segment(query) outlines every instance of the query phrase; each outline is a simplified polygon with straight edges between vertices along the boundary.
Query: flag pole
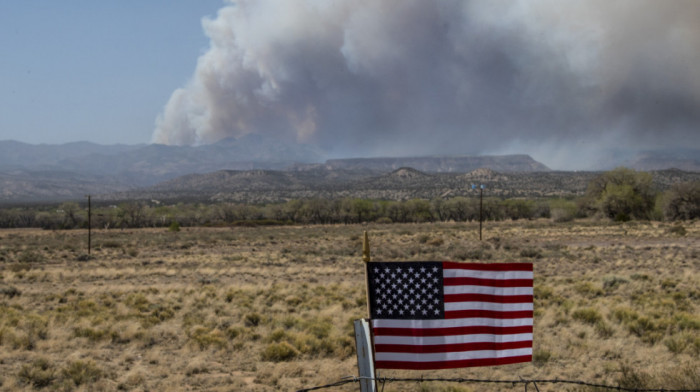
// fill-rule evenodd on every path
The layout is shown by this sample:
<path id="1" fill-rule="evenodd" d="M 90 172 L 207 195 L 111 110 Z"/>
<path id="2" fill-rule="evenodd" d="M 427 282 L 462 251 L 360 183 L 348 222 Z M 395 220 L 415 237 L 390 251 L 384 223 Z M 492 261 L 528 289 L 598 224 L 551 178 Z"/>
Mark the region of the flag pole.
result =
<path id="1" fill-rule="evenodd" d="M 371 319 L 371 314 L 369 300 L 369 285 L 367 271 L 367 263 L 371 262 L 370 247 L 369 245 L 368 232 L 364 231 L 363 243 L 362 252 L 363 256 L 362 257 L 364 263 L 365 279 L 366 286 L 367 309 L 367 317 Z"/>
<path id="2" fill-rule="evenodd" d="M 362 257 L 365 276 L 365 280 L 367 304 L 367 319 L 355 320 L 354 324 L 356 343 L 358 365 L 358 369 L 360 377 L 360 392 L 377 392 L 376 374 L 376 370 L 374 366 L 374 352 L 373 337 L 369 321 L 371 317 L 371 311 L 369 299 L 368 264 L 371 260 L 368 233 L 364 231 L 362 251 Z"/>

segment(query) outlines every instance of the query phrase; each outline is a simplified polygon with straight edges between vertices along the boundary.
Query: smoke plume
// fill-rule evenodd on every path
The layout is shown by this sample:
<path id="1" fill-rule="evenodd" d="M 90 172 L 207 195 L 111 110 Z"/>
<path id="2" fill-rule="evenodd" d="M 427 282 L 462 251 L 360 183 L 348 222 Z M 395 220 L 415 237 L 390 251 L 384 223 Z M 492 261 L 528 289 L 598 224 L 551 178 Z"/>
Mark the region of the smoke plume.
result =
<path id="1" fill-rule="evenodd" d="M 548 164 L 561 167 L 579 166 L 604 149 L 700 146 L 700 2 L 696 0 L 594 0 L 580 1 L 538 0 L 518 1 L 498 0 L 240 0 L 221 7 L 215 19 L 203 19 L 203 28 L 210 40 L 210 48 L 199 58 L 193 77 L 187 85 L 174 91 L 156 123 L 153 142 L 180 145 L 209 144 L 225 138 L 257 133 L 283 140 L 317 145 L 332 157 L 494 153 L 511 152 L 529 153 Z"/>

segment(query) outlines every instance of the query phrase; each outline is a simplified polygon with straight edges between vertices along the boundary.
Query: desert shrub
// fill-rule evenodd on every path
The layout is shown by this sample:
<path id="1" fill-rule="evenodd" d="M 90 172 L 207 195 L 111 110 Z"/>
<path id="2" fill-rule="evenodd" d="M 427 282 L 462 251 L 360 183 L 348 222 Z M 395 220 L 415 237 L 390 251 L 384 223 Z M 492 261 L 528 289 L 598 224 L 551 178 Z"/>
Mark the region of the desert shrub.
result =
<path id="1" fill-rule="evenodd" d="M 666 338 L 663 342 L 669 351 L 675 354 L 679 354 L 681 353 L 692 344 L 692 337 L 688 334 L 682 334 L 680 335 L 676 335 Z"/>
<path id="2" fill-rule="evenodd" d="M 3 286 L 5 287 L 0 287 L 0 294 L 9 298 L 13 298 L 16 296 L 20 296 L 22 292 L 15 287 L 13 286 Z"/>
<path id="3" fill-rule="evenodd" d="M 245 227 L 271 226 L 278 226 L 287 225 L 291 223 L 291 221 L 284 221 L 269 219 L 258 219 L 254 220 L 235 221 L 231 223 L 232 226 Z"/>
<path id="4" fill-rule="evenodd" d="M 609 291 L 613 290 L 622 284 L 629 283 L 626 279 L 614 276 L 610 277 L 605 277 L 603 280 L 603 289 L 607 291 Z"/>
<path id="5" fill-rule="evenodd" d="M 30 250 L 27 250 L 22 253 L 19 257 L 18 261 L 21 263 L 39 263 L 45 261 L 45 258 L 41 253 Z"/>
<path id="6" fill-rule="evenodd" d="M 678 282 L 672 279 L 667 279 L 669 278 L 665 279 L 661 282 L 661 287 L 662 289 L 667 290 L 673 289 L 677 286 Z"/>
<path id="7" fill-rule="evenodd" d="M 272 343 L 265 347 L 261 355 L 262 359 L 265 361 L 279 362 L 291 360 L 298 356 L 299 353 L 293 346 L 286 342 L 282 342 L 278 343 Z"/>
<path id="8" fill-rule="evenodd" d="M 533 290 L 534 290 L 534 296 L 535 300 L 539 300 L 541 301 L 548 300 L 554 296 L 554 292 L 552 288 L 539 283 L 535 283 Z"/>
<path id="9" fill-rule="evenodd" d="M 455 260 L 463 261 L 468 260 L 488 260 L 492 258 L 492 254 L 486 251 L 482 248 L 473 249 L 463 248 L 457 248 L 451 252 L 451 258 Z"/>
<path id="10" fill-rule="evenodd" d="M 103 372 L 94 362 L 77 360 L 69 363 L 62 371 L 63 377 L 73 382 L 77 386 L 78 386 L 94 382 L 98 380 L 103 376 Z"/>
<path id="11" fill-rule="evenodd" d="M 231 326 L 226 329 L 225 333 L 227 337 L 231 340 L 233 340 L 244 334 L 245 330 L 241 327 L 240 327 Z"/>
<path id="12" fill-rule="evenodd" d="M 73 331 L 74 337 L 82 337 L 86 338 L 91 341 L 98 341 L 105 338 L 109 335 L 109 330 L 91 328 L 87 327 L 76 327 Z"/>
<path id="13" fill-rule="evenodd" d="M 36 346 L 37 341 L 47 339 L 48 335 L 48 319 L 35 313 L 24 313 L 12 308 L 4 307 L 0 306 L 0 314 L 4 315 L 0 319 L 0 344 L 4 344 L 9 346 L 14 349 L 33 350 Z"/>
<path id="14" fill-rule="evenodd" d="M 257 313 L 248 313 L 244 318 L 244 324 L 249 327 L 253 327 L 257 326 L 261 323 L 262 319 L 261 315 Z"/>
<path id="15" fill-rule="evenodd" d="M 677 235 L 680 236 L 685 236 L 687 233 L 687 231 L 682 225 L 679 224 L 669 227 L 667 231 L 671 234 Z"/>
<path id="16" fill-rule="evenodd" d="M 426 243 L 429 245 L 434 246 L 440 246 L 444 244 L 444 239 L 439 237 L 437 237 L 432 239 Z"/>
<path id="17" fill-rule="evenodd" d="M 595 324 L 595 329 L 597 334 L 602 338 L 608 338 L 614 335 L 614 329 L 610 326 L 601 318 Z"/>
<path id="18" fill-rule="evenodd" d="M 579 282 L 574 285 L 574 289 L 578 293 L 584 296 L 594 298 L 592 297 L 597 297 L 604 294 L 603 290 L 598 287 L 596 287 L 593 283 L 589 282 Z"/>
<path id="19" fill-rule="evenodd" d="M 112 240 L 108 240 L 103 242 L 98 246 L 101 246 L 103 248 L 121 248 L 122 245 L 121 242 Z"/>
<path id="20" fill-rule="evenodd" d="M 598 311 L 592 308 L 583 308 L 575 310 L 572 314 L 572 317 L 576 320 L 593 325 L 601 321 L 602 321 L 602 317 Z"/>
<path id="21" fill-rule="evenodd" d="M 700 316 L 690 314 L 688 313 L 682 312 L 674 315 L 673 320 L 673 324 L 680 330 L 693 330 L 695 331 L 700 330 Z"/>
<path id="22" fill-rule="evenodd" d="M 552 355 L 550 351 L 541 349 L 538 349 L 533 352 L 532 360 L 533 360 L 534 365 L 538 366 L 542 366 L 550 360 Z"/>
<path id="23" fill-rule="evenodd" d="M 265 341 L 270 342 L 280 342 L 285 340 L 289 338 L 288 334 L 287 333 L 284 329 L 277 329 L 273 331 L 265 338 Z"/>
<path id="24" fill-rule="evenodd" d="M 14 263 L 10 265 L 8 269 L 13 272 L 18 273 L 29 271 L 32 269 L 31 264 L 24 262 L 20 262 L 22 263 Z"/>
<path id="25" fill-rule="evenodd" d="M 633 334 L 639 337 L 644 343 L 654 344 L 660 340 L 662 336 L 661 330 L 661 326 L 660 326 L 652 320 L 646 317 L 640 317 L 633 321 L 628 324 L 628 330 Z"/>
<path id="26" fill-rule="evenodd" d="M 181 230 L 180 225 L 177 221 L 173 221 L 170 225 L 169 224 L 168 231 L 173 232 L 178 232 Z"/>
<path id="27" fill-rule="evenodd" d="M 39 358 L 28 364 L 22 366 L 18 374 L 18 377 L 21 382 L 25 384 L 30 385 L 36 388 L 43 388 L 52 384 L 57 377 L 57 371 L 48 359 L 43 358 Z"/>
<path id="28" fill-rule="evenodd" d="M 224 333 L 217 329 L 212 329 L 202 326 L 197 326 L 192 329 L 189 334 L 190 340 L 197 344 L 200 349 L 205 349 L 210 347 L 225 348 L 227 343 Z"/>
<path id="29" fill-rule="evenodd" d="M 639 314 L 631 308 L 625 307 L 619 307 L 612 310 L 611 316 L 614 320 L 620 323 L 629 323 L 639 318 Z"/>
<path id="30" fill-rule="evenodd" d="M 623 388 L 636 389 L 644 389 L 649 388 L 652 378 L 648 373 L 644 372 L 640 372 L 636 370 L 631 366 L 623 363 L 620 367 L 620 375 L 617 381 L 619 386 Z"/>
<path id="31" fill-rule="evenodd" d="M 329 336 L 333 326 L 332 321 L 328 318 L 312 318 L 304 323 L 304 329 L 310 333 L 314 336 L 318 338 L 325 338 Z"/>
<path id="32" fill-rule="evenodd" d="M 626 364 L 622 364 L 620 368 L 620 375 L 617 380 L 617 384 L 622 388 L 633 389 L 640 389 L 663 388 L 662 390 L 700 390 L 700 374 L 697 363 L 689 363 L 681 366 L 677 366 L 662 372 L 653 375 L 643 371 L 636 370 L 633 366 Z"/>
<path id="33" fill-rule="evenodd" d="M 527 248 L 522 250 L 521 249 L 520 256 L 522 257 L 539 259 L 543 257 L 543 256 L 540 250 L 535 248 Z"/>
<path id="34" fill-rule="evenodd" d="M 569 222 L 575 219 L 577 215 L 578 211 L 578 207 L 576 202 L 568 200 L 562 199 L 554 199 L 550 201 L 549 209 L 550 207 L 550 216 L 553 222 Z"/>

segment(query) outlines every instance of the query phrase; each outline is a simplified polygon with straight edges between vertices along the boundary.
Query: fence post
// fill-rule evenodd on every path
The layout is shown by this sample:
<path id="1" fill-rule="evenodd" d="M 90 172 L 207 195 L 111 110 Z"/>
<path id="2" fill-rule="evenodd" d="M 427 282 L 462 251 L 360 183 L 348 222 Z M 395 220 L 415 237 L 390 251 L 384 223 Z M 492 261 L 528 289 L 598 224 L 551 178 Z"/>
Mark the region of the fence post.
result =
<path id="1" fill-rule="evenodd" d="M 371 343 L 369 325 L 368 321 L 365 319 L 360 319 L 354 321 L 358 367 L 360 379 L 360 392 L 376 392 L 376 384 L 374 380 L 374 368 L 373 353 Z"/>

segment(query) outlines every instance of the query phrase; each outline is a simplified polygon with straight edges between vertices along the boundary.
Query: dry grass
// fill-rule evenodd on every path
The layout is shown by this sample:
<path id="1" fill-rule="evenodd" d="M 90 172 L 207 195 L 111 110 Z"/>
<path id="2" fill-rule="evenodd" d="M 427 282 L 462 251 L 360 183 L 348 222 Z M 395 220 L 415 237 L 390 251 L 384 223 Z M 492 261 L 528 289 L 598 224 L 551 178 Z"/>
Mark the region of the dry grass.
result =
<path id="1" fill-rule="evenodd" d="M 361 260 L 361 231 L 370 230 L 373 260 L 533 261 L 535 268 L 535 342 L 533 363 L 490 368 L 427 372 L 385 372 L 381 375 L 398 377 L 561 378 L 644 387 L 699 388 L 700 332 L 700 222 L 684 224 L 684 234 L 664 223 L 632 222 L 620 225 L 591 221 L 578 222 L 522 221 L 486 224 L 483 243 L 478 241 L 477 224 L 440 224 L 242 228 L 182 228 L 180 232 L 163 229 L 94 232 L 92 257 L 85 256 L 86 232 L 77 231 L 2 230 L 0 236 L 0 390 L 290 390 L 324 384 L 356 373 L 352 321 L 367 313 Z M 428 384 L 388 384 L 385 391 L 416 390 L 468 391 L 488 388 L 482 385 Z M 352 383 L 341 390 L 357 390 Z"/>

